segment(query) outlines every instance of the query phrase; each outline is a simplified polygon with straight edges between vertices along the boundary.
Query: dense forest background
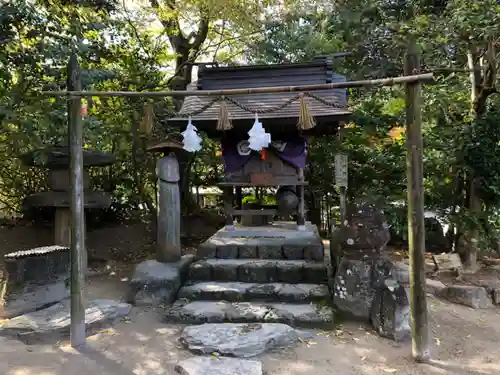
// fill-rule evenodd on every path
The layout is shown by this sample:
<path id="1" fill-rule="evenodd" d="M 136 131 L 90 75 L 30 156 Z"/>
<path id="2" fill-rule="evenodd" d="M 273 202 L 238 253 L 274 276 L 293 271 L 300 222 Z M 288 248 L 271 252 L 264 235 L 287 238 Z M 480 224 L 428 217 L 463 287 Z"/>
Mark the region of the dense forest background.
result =
<path id="1" fill-rule="evenodd" d="M 500 2 L 492 0 L 343 0 L 336 1 L 267 0 L 7 0 L 0 4 L 0 203 L 4 216 L 20 215 L 22 201 L 27 195 L 46 189 L 45 170 L 24 167 L 18 157 L 25 152 L 50 145 L 65 145 L 67 136 L 66 101 L 37 95 L 42 89 L 65 89 L 66 67 L 70 53 L 77 52 L 82 67 L 84 89 L 105 90 L 183 90 L 196 76 L 196 62 L 216 62 L 220 65 L 307 61 L 318 55 L 334 55 L 334 69 L 351 80 L 402 75 L 404 55 L 409 35 L 416 36 L 422 56 L 422 71 L 436 72 L 437 83 L 423 88 L 424 118 L 424 161 L 426 209 L 435 213 L 452 228 L 448 241 L 462 256 L 468 266 L 474 267 L 476 253 L 496 251 L 499 246 L 500 162 L 500 104 L 496 89 L 500 27 Z M 405 119 L 404 87 L 391 88 L 349 90 L 349 101 L 355 116 L 344 130 L 342 142 L 328 137 L 314 139 L 310 152 L 311 167 L 307 172 L 311 187 L 308 198 L 312 220 L 316 212 L 326 211 L 328 217 L 338 203 L 334 182 L 334 154 L 341 151 L 349 155 L 349 199 L 373 199 L 384 208 L 391 222 L 394 240 L 405 241 L 406 217 L 404 202 L 406 198 Z M 112 97 L 87 99 L 88 114 L 84 119 L 84 146 L 112 152 L 118 160 L 113 166 L 92 170 L 94 188 L 113 192 L 113 206 L 102 214 L 100 220 L 122 220 L 139 215 L 155 215 L 155 156 L 145 152 L 148 143 L 179 131 L 168 127 L 168 115 L 180 105 L 171 99 L 148 101 L 141 99 Z M 221 178 L 221 165 L 217 145 L 205 139 L 203 150 L 180 161 L 186 170 L 182 184 L 184 211 L 188 213 L 199 209 L 190 191 L 194 187 L 211 187 Z M 152 118 L 152 131 L 145 131 L 144 118 Z"/>

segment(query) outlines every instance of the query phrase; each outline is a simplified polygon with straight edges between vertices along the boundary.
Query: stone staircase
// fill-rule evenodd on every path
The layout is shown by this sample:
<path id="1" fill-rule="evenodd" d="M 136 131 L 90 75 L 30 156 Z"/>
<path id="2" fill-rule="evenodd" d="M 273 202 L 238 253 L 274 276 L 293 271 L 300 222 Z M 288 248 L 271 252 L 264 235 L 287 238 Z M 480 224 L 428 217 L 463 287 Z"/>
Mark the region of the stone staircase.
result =
<path id="1" fill-rule="evenodd" d="M 297 231 L 294 223 L 278 223 L 265 227 L 238 227 L 233 231 L 222 229 L 198 248 L 195 262 L 190 265 L 186 283 L 179 291 L 177 301 L 167 308 L 164 321 L 195 324 L 227 322 L 253 323 L 258 322 L 284 323 L 296 326 L 327 328 L 333 326 L 333 312 L 330 305 L 331 296 L 328 284 L 327 266 L 324 262 L 324 246 L 316 228 L 308 223 L 305 231 Z"/>

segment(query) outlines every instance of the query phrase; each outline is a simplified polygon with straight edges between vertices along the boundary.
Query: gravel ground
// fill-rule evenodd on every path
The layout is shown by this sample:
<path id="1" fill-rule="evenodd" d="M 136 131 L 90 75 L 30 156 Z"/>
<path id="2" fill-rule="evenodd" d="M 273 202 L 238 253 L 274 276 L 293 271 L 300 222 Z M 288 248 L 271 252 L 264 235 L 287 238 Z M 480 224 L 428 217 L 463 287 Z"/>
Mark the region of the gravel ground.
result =
<path id="1" fill-rule="evenodd" d="M 334 331 L 314 331 L 316 335 L 314 341 L 267 353 L 261 357 L 266 375 L 332 375 L 417 374 L 421 375 L 434 374 L 454 375 L 467 374 L 489 375 L 500 374 L 500 360 L 497 354 L 500 337 L 500 309 L 474 310 L 429 298 L 430 321 L 432 329 L 432 349 L 433 363 L 426 365 L 414 364 L 411 358 L 411 343 L 399 344 L 378 337 L 367 327 L 352 323 L 341 325 Z M 0 338 L 0 374 L 9 375 L 80 375 L 90 372 L 106 375 L 161 375 L 174 374 L 173 367 L 178 360 L 189 357 L 189 353 L 181 348 L 177 340 L 182 326 L 161 324 L 157 310 L 134 308 L 129 320 L 122 321 L 90 338 L 86 348 L 78 351 L 71 348 L 68 343 L 27 345 L 15 340 Z M 106 298 L 121 299 L 126 288 L 126 276 L 130 270 L 121 269 L 110 275 L 91 277 L 86 291 L 89 298 Z"/>

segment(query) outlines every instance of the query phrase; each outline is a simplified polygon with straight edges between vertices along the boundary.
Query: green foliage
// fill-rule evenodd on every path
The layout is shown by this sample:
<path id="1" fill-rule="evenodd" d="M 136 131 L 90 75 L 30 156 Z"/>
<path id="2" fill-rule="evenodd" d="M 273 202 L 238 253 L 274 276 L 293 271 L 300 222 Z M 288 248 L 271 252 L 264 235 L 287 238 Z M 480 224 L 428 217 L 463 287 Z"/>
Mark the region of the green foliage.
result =
<path id="1" fill-rule="evenodd" d="M 499 102 L 494 94 L 487 99 L 487 111 L 476 119 L 471 113 L 471 87 L 466 54 L 474 51 L 477 65 L 483 60 L 488 43 L 500 37 L 500 6 L 497 1 L 449 0 L 439 1 L 419 0 L 383 1 L 379 0 L 317 1 L 288 0 L 283 7 L 279 1 L 188 0 L 171 6 L 165 1 L 145 1 L 140 7 L 127 9 L 122 2 L 106 0 L 65 1 L 41 0 L 13 0 L 0 4 L 0 150 L 0 205 L 17 212 L 25 195 L 45 189 L 45 170 L 22 167 L 19 158 L 24 152 L 50 145 L 65 145 L 67 136 L 66 100 L 38 96 L 37 91 L 65 89 L 67 60 L 73 51 L 79 55 L 84 88 L 99 90 L 165 90 L 178 78 L 191 72 L 189 62 L 217 60 L 222 64 L 239 63 L 243 60 L 262 63 L 306 61 L 318 55 L 346 52 L 343 57 L 334 57 L 334 69 L 350 79 L 366 79 L 402 75 L 408 35 L 416 35 L 422 55 L 422 70 L 439 70 L 436 84 L 423 87 L 424 180 L 426 208 L 444 215 L 453 225 L 480 228 L 486 240 L 497 227 L 500 190 Z M 338 202 L 334 174 L 334 154 L 345 151 L 349 157 L 349 198 L 373 198 L 387 209 L 395 232 L 405 232 L 405 218 L 392 203 L 404 201 L 406 196 L 405 123 L 404 89 L 395 88 L 355 89 L 348 91 L 354 115 L 343 131 L 342 140 L 326 137 L 311 139 L 307 177 L 312 195 L 310 202 L 314 209 L 321 206 L 331 216 Z M 115 198 L 114 212 L 128 212 L 144 205 L 154 211 L 155 190 L 154 156 L 145 152 L 148 141 L 178 134 L 178 130 L 169 128 L 167 119 L 176 104 L 170 99 L 154 100 L 153 134 L 142 134 L 140 126 L 145 106 L 144 99 L 113 98 L 86 98 L 89 110 L 84 120 L 85 146 L 115 153 L 118 162 L 110 168 L 95 168 L 92 173 L 94 187 L 113 191 Z M 223 171 L 217 142 L 205 139 L 202 151 L 185 157 L 187 186 L 212 186 L 221 179 Z M 467 178 L 472 170 L 479 177 L 482 212 L 468 210 Z M 454 68 L 462 71 L 445 71 L 441 68 Z"/>

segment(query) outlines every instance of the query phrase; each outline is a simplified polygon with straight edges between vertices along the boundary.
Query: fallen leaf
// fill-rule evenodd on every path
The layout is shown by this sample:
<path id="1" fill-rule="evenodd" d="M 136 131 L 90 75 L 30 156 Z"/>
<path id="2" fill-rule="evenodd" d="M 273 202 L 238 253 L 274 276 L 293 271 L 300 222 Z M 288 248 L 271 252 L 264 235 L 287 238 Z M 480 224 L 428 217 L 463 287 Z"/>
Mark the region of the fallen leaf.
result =
<path id="1" fill-rule="evenodd" d="M 363 361 L 367 359 L 367 358 L 368 357 L 364 356 L 362 357 L 361 358 L 362 362 Z"/>
<path id="2" fill-rule="evenodd" d="M 359 338 L 353 337 L 352 340 L 357 341 L 359 341 Z"/>
<path id="3" fill-rule="evenodd" d="M 439 338 L 435 338 L 436 344 L 438 346 L 442 345 L 441 344 L 441 342 Z"/>
<path id="4" fill-rule="evenodd" d="M 397 369 L 391 368 L 384 368 L 383 371 L 387 373 L 393 373 L 397 372 Z"/>
<path id="5" fill-rule="evenodd" d="M 100 334 L 112 333 L 113 331 L 113 329 L 104 329 L 97 332 Z"/>

